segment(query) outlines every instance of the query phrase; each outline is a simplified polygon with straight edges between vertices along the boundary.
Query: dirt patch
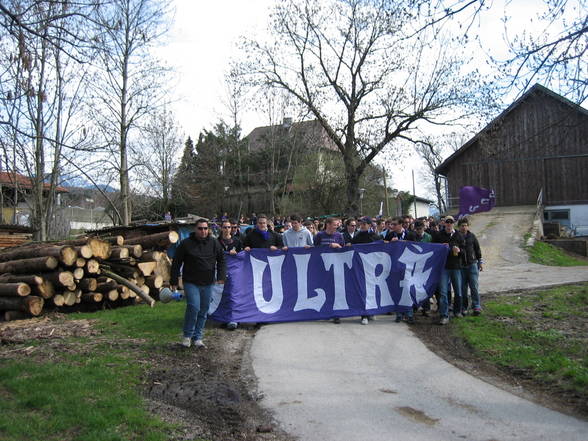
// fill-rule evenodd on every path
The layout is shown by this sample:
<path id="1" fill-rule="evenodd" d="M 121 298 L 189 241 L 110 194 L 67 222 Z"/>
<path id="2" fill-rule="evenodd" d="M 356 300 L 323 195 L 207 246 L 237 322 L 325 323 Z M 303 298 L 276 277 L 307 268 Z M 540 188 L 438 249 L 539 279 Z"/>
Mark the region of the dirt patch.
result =
<path id="1" fill-rule="evenodd" d="M 85 337 L 99 334 L 92 326 L 93 321 L 89 320 L 73 320 L 61 321 L 58 314 L 24 320 L 18 320 L 5 323 L 0 323 L 0 344 L 15 344 L 33 340 L 46 339 L 62 339 L 70 337 Z"/>
<path id="2" fill-rule="evenodd" d="M 145 382 L 144 393 L 148 399 L 150 410 L 166 421 L 178 424 L 182 427 L 171 436 L 170 440 L 191 440 L 195 438 L 203 438 L 213 440 L 261 440 L 290 441 L 294 439 L 281 431 L 268 412 L 261 408 L 257 401 L 262 398 L 257 392 L 256 383 L 249 357 L 249 349 L 255 334 L 255 329 L 238 329 L 232 332 L 219 328 L 207 330 L 206 343 L 208 349 L 184 348 L 177 344 L 170 345 L 162 351 L 153 354 L 150 360 L 151 368 Z"/>
<path id="3" fill-rule="evenodd" d="M 498 366 L 476 355 L 473 348 L 464 340 L 454 333 L 451 323 L 447 326 L 439 326 L 437 318 L 417 317 L 417 323 L 411 328 L 429 349 L 451 364 L 476 377 L 521 397 L 560 412 L 584 419 L 588 419 L 588 391 L 581 392 L 568 390 L 556 383 L 544 383 L 535 378 L 530 370 L 517 368 Z M 588 323 L 563 324 L 567 332 L 575 334 L 578 328 L 585 331 L 588 327 Z M 537 320 L 538 325 L 546 329 L 554 324 L 541 320 Z M 483 299 L 488 300 L 497 295 L 485 295 Z M 500 295 L 520 295 L 520 293 L 514 292 Z M 557 323 L 561 326 L 561 320 Z"/>

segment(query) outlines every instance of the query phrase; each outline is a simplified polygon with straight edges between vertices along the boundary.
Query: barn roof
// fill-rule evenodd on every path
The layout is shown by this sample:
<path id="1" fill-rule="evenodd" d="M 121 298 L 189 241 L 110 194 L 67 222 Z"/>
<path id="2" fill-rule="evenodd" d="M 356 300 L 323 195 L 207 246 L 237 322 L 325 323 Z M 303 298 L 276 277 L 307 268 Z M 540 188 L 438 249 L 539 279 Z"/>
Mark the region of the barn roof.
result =
<path id="1" fill-rule="evenodd" d="M 579 112 L 587 116 L 588 116 L 588 110 L 560 95 L 537 83 L 524 93 L 520 98 L 515 101 L 499 115 L 488 124 L 472 138 L 451 155 L 441 164 L 435 169 L 435 172 L 442 175 L 446 173 L 450 164 L 468 149 L 485 133 L 504 119 L 515 109 L 525 101 L 530 96 L 538 93 L 542 93 L 549 96 Z"/>

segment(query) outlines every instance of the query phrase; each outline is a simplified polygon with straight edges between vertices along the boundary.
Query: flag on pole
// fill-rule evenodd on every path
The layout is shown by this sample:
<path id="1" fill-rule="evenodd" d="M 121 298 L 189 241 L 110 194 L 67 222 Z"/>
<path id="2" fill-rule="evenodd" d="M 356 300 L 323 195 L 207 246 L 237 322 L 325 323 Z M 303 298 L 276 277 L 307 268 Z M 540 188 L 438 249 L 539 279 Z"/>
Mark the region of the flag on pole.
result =
<path id="1" fill-rule="evenodd" d="M 494 190 L 476 187 L 474 186 L 465 186 L 461 188 L 459 193 L 460 197 L 460 209 L 459 216 L 460 218 L 467 215 L 482 212 L 490 211 L 495 206 L 496 200 Z"/>

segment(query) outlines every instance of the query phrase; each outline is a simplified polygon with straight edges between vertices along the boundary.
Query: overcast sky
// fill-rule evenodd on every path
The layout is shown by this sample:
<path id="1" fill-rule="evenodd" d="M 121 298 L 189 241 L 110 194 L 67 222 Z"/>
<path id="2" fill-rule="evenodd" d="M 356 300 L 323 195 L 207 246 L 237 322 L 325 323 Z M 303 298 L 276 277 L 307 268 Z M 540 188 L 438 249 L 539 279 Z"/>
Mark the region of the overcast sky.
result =
<path id="1" fill-rule="evenodd" d="M 195 138 L 204 129 L 210 129 L 222 118 L 230 120 L 225 102 L 226 90 L 224 79 L 231 59 L 237 55 L 237 46 L 240 36 L 246 35 L 250 38 L 265 33 L 273 0 L 219 0 L 213 1 L 175 0 L 171 2 L 176 12 L 167 38 L 168 42 L 158 53 L 175 71 L 175 78 L 171 84 L 173 104 L 172 108 L 185 133 Z M 505 7 L 511 22 L 509 29 L 535 31 L 538 22 L 531 20 L 539 6 L 545 3 L 541 0 L 493 0 L 492 11 L 483 13 L 482 20 L 473 23 L 472 32 L 481 35 L 481 44 L 477 47 L 480 67 L 488 69 L 485 59 L 488 52 L 503 57 L 507 54 L 504 39 L 504 27 L 502 21 L 505 15 Z M 418 160 L 413 158 L 405 161 L 403 171 L 393 165 L 389 169 L 395 187 L 406 190 L 411 190 L 410 170 L 418 168 Z M 249 111 L 240 116 L 244 136 L 256 127 L 268 124 L 267 117 L 260 113 Z"/>

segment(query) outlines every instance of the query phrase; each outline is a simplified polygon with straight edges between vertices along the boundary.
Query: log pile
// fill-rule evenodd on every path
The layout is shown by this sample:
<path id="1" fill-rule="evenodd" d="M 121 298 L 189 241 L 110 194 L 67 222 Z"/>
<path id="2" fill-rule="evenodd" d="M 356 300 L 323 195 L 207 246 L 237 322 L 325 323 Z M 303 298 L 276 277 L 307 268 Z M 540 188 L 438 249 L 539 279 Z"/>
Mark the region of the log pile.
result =
<path id="1" fill-rule="evenodd" d="M 0 317 L 6 320 L 28 316 L 39 316 L 45 308 L 56 307 L 65 310 L 79 304 L 97 307 L 146 303 L 152 307 L 162 287 L 169 284 L 171 262 L 164 251 L 170 244 L 176 243 L 180 238 L 175 230 L 134 238 L 128 242 L 121 236 L 100 238 L 92 237 L 52 243 L 31 243 L 0 250 Z"/>

